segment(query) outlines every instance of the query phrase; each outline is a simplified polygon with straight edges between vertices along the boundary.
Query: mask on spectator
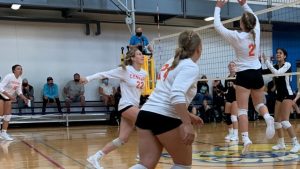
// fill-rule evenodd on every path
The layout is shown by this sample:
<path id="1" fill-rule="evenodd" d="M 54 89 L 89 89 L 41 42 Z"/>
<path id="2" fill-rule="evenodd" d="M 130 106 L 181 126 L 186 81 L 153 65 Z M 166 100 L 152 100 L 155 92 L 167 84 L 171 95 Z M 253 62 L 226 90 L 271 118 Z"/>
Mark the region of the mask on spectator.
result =
<path id="1" fill-rule="evenodd" d="M 79 79 L 74 79 L 75 82 L 79 82 L 81 80 Z"/>
<path id="2" fill-rule="evenodd" d="M 28 85 L 28 83 L 22 83 L 23 88 L 24 87 L 27 87 Z"/>
<path id="3" fill-rule="evenodd" d="M 52 86 L 53 86 L 53 82 L 50 82 L 49 85 Z"/>
<path id="4" fill-rule="evenodd" d="M 108 79 L 104 79 L 103 82 L 103 83 L 107 85 L 108 83 Z"/>
<path id="5" fill-rule="evenodd" d="M 138 36 L 138 37 L 142 36 L 142 32 L 136 32 L 136 36 Z"/>

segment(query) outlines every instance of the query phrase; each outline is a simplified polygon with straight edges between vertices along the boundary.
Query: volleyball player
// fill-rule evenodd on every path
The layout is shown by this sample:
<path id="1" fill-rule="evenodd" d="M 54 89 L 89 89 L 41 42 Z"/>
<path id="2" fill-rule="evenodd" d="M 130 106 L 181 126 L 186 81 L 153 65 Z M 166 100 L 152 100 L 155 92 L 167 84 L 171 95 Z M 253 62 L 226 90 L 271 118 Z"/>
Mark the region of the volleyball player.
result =
<path id="1" fill-rule="evenodd" d="M 214 25 L 217 32 L 227 41 L 233 46 L 237 58 L 235 62 L 237 67 L 236 84 L 236 97 L 238 108 L 238 120 L 244 146 L 242 151 L 242 155 L 248 152 L 248 149 L 252 142 L 249 137 L 248 130 L 248 107 L 249 95 L 251 95 L 255 109 L 258 112 L 263 116 L 267 125 L 266 131 L 266 135 L 269 140 L 274 136 L 275 132 L 274 123 L 274 119 L 269 113 L 267 107 L 263 104 L 264 96 L 264 83 L 261 70 L 261 64 L 259 60 L 260 32 L 260 26 L 259 21 L 255 15 L 252 10 L 248 5 L 246 0 L 238 0 L 238 2 L 242 7 L 245 11 L 241 17 L 240 24 L 241 32 L 229 30 L 225 28 L 221 22 L 220 17 L 220 13 L 221 9 L 227 2 L 227 0 L 217 0 L 214 16 Z"/>
<path id="2" fill-rule="evenodd" d="M 176 50 L 174 58 L 170 59 L 163 67 L 160 72 L 156 87 L 142 108 L 137 118 L 136 125 L 138 129 L 139 147 L 140 162 L 129 169 L 154 169 L 158 162 L 162 152 L 163 148 L 165 148 L 172 158 L 174 163 L 171 169 L 187 169 L 191 168 L 192 160 L 192 144 L 195 138 L 195 132 L 192 123 L 196 123 L 199 124 L 204 122 L 200 118 L 188 112 L 187 107 L 192 100 L 196 93 L 197 88 L 196 86 L 199 75 L 199 68 L 196 63 L 200 57 L 202 49 L 201 40 L 197 33 L 190 31 L 185 31 L 179 35 L 178 42 L 178 47 Z"/>
<path id="3" fill-rule="evenodd" d="M 285 144 L 284 139 L 283 129 L 287 130 L 292 142 L 292 148 L 289 152 L 296 153 L 300 150 L 300 146 L 291 123 L 289 121 L 290 112 L 292 108 L 294 96 L 290 84 L 290 80 L 291 82 L 290 76 L 279 76 L 275 77 L 276 94 L 275 113 L 275 127 L 278 137 L 278 144 L 272 147 L 273 150 L 280 150 L 286 148 Z M 265 55 L 262 56 L 265 61 L 265 63 L 269 70 L 274 74 L 291 73 L 291 64 L 286 61 L 288 54 L 286 50 L 282 48 L 278 48 L 276 53 L 277 63 L 273 66 Z"/>
<path id="4" fill-rule="evenodd" d="M 238 109 L 236 100 L 235 83 L 235 79 L 229 79 L 225 81 L 225 121 L 228 127 L 228 132 L 229 132 L 225 138 L 227 140 L 235 141 L 239 140 L 238 133 L 238 118 L 237 120 Z M 230 73 L 228 77 L 229 78 L 235 78 L 236 74 L 236 66 L 234 62 L 232 61 L 231 61 L 228 66 L 229 71 Z"/>
<path id="5" fill-rule="evenodd" d="M 21 76 L 23 71 L 21 65 L 15 64 L 17 65 L 12 66 L 12 73 L 6 75 L 0 84 L 0 120 L 2 120 L 2 125 L 1 129 L 0 138 L 4 139 L 5 140 L 10 141 L 14 140 L 7 132 L 7 131 L 12 115 L 11 116 L 12 110 L 12 104 L 13 100 L 15 103 L 16 99 L 16 94 L 22 99 L 24 100 L 25 104 L 28 104 L 28 100 L 22 93 L 22 80 Z"/>
<path id="6" fill-rule="evenodd" d="M 97 79 L 111 78 L 120 80 L 121 96 L 118 107 L 118 110 L 121 115 L 121 121 L 120 128 L 119 137 L 106 144 L 103 148 L 87 159 L 95 168 L 99 169 L 103 168 L 100 163 L 100 160 L 107 154 L 121 146 L 127 142 L 131 133 L 135 127 L 135 123 L 139 109 L 139 105 L 141 93 L 144 87 L 145 79 L 147 75 L 147 72 L 141 68 L 144 62 L 144 57 L 141 52 L 137 48 L 133 48 L 127 53 L 126 57 L 122 66 L 112 70 L 105 72 L 101 72 L 81 79 L 81 83 L 86 83 L 92 80 Z"/>

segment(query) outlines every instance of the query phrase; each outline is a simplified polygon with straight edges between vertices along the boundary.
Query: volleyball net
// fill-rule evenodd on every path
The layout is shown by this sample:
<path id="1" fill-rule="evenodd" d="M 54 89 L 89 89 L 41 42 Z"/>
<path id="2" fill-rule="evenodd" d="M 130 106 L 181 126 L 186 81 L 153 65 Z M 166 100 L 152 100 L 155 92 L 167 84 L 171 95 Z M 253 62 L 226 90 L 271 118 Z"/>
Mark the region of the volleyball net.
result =
<path id="1" fill-rule="evenodd" d="M 261 27 L 261 31 L 260 54 L 264 54 L 269 57 L 275 63 L 276 58 L 275 55 L 275 49 L 282 46 L 275 45 L 273 39 L 273 34 L 274 24 L 282 25 L 295 26 L 300 23 L 300 0 L 273 0 L 271 4 L 269 0 L 253 0 L 248 2 L 248 3 L 255 13 L 260 21 Z M 227 67 L 230 61 L 234 61 L 236 59 L 234 51 L 230 44 L 223 39 L 214 29 L 213 22 L 211 24 L 194 29 L 193 30 L 199 34 L 202 40 L 202 53 L 199 63 L 200 73 L 199 78 L 202 75 L 207 75 L 208 80 L 223 79 L 227 77 L 229 72 Z M 172 34 L 160 37 L 153 40 L 155 65 L 158 72 L 165 62 L 174 56 L 178 41 L 179 33 Z M 243 11 L 241 7 L 241 13 L 237 15 L 237 17 L 226 20 L 222 22 L 227 29 L 238 30 L 240 17 Z M 260 5 L 264 7 L 264 9 L 255 11 L 255 9 L 251 6 Z M 227 6 L 235 2 L 237 6 L 237 0 L 231 1 L 221 10 L 226 10 Z M 292 70 L 296 72 L 290 73 L 290 75 L 300 75 L 296 70 Z M 213 15 L 214 9 L 213 7 L 211 14 Z M 273 75 L 268 75 L 272 77 Z"/>

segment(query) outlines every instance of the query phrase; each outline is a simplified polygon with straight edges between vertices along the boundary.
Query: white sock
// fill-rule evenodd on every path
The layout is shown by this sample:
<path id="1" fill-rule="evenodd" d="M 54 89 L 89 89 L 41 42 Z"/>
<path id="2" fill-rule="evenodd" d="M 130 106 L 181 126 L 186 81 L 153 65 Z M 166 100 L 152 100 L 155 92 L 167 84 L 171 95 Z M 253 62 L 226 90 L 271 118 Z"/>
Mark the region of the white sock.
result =
<path id="1" fill-rule="evenodd" d="M 249 139 L 248 132 L 243 132 L 241 133 L 243 141 L 247 139 Z"/>
<path id="2" fill-rule="evenodd" d="M 96 153 L 97 158 L 101 158 L 106 154 L 101 150 Z"/>
<path id="3" fill-rule="evenodd" d="M 229 128 L 228 130 L 230 135 L 234 134 L 233 133 L 233 128 Z"/>
<path id="4" fill-rule="evenodd" d="M 291 138 L 291 140 L 294 145 L 297 144 L 298 144 L 298 142 L 297 137 L 293 137 L 295 138 Z"/>
<path id="5" fill-rule="evenodd" d="M 278 141 L 279 144 L 285 144 L 284 139 L 285 138 L 279 138 Z"/>
<path id="6" fill-rule="evenodd" d="M 271 117 L 269 113 L 267 113 L 262 117 L 266 120 L 272 117 L 272 115 Z"/>
<path id="7" fill-rule="evenodd" d="M 233 134 L 236 136 L 238 136 L 238 129 L 233 129 Z"/>
<path id="8" fill-rule="evenodd" d="M 3 129 L 2 130 L 1 132 L 6 133 L 8 131 Z"/>

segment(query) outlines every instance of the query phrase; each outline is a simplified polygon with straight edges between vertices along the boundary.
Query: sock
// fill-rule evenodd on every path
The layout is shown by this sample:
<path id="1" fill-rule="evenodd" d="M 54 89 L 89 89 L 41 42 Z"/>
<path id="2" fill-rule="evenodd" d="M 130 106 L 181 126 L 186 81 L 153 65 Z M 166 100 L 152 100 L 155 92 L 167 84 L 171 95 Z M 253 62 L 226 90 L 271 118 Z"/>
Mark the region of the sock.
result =
<path id="1" fill-rule="evenodd" d="M 8 131 L 3 129 L 2 128 L 2 132 L 5 133 Z"/>
<path id="2" fill-rule="evenodd" d="M 292 143 L 295 145 L 295 144 L 299 144 L 298 143 L 297 137 L 292 137 L 294 138 L 291 138 Z"/>
<path id="3" fill-rule="evenodd" d="M 262 117 L 266 120 L 269 119 L 271 117 L 273 117 L 269 115 L 271 114 L 267 113 Z"/>
<path id="4" fill-rule="evenodd" d="M 238 136 L 238 129 L 233 129 L 233 134 L 236 136 Z"/>
<path id="5" fill-rule="evenodd" d="M 233 128 L 229 128 L 228 130 L 230 135 L 234 134 L 233 133 Z"/>
<path id="6" fill-rule="evenodd" d="M 278 141 L 279 144 L 284 144 L 284 138 L 279 138 Z"/>
<path id="7" fill-rule="evenodd" d="M 243 132 L 241 133 L 242 137 L 243 140 L 248 139 L 249 139 L 248 132 Z"/>
<path id="8" fill-rule="evenodd" d="M 101 150 L 96 153 L 97 158 L 101 158 L 106 154 Z"/>

